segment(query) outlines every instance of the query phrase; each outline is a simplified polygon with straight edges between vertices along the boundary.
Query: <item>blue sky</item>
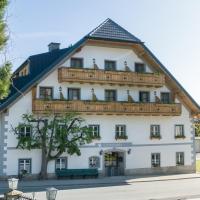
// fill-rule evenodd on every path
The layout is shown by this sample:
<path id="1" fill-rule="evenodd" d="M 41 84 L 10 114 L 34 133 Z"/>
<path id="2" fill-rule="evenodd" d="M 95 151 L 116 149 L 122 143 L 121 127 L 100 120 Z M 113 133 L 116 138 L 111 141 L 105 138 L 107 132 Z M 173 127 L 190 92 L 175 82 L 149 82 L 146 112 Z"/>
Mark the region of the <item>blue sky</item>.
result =
<path id="1" fill-rule="evenodd" d="M 74 43 L 97 26 L 108 17 L 116 22 L 142 40 L 146 44 L 192 96 L 200 105 L 200 93 L 198 86 L 200 83 L 200 0 L 119 0 L 103 0 L 99 1 L 89 0 L 16 0 L 11 0 L 10 4 L 8 8 L 7 15 L 10 35 L 10 39 L 8 51 L 8 56 L 13 62 L 13 68 L 16 69 L 28 56 L 47 51 L 47 45 L 51 42 L 61 42 L 61 49 Z"/>

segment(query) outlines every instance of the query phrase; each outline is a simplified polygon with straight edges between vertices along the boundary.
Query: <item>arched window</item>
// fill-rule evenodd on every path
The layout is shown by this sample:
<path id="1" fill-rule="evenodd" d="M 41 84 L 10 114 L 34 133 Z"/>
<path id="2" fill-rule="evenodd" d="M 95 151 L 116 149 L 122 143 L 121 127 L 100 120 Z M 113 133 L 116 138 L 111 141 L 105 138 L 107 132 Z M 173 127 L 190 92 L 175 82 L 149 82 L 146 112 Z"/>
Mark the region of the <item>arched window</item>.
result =
<path id="1" fill-rule="evenodd" d="M 90 157 L 89 158 L 89 168 L 99 168 L 100 166 L 100 158 L 97 156 L 92 156 Z"/>

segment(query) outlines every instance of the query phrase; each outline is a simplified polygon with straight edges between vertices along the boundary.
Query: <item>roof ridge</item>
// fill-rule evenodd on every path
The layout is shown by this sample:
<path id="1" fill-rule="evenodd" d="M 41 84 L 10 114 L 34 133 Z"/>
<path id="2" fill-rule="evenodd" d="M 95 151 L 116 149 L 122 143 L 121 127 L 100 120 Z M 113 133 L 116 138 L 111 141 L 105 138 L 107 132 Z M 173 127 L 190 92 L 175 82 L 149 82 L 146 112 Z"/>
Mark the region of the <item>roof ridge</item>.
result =
<path id="1" fill-rule="evenodd" d="M 86 35 L 86 38 L 91 38 L 107 40 L 123 41 L 135 42 L 141 43 L 141 40 L 133 35 L 133 34 L 129 32 L 111 19 L 109 18 L 107 18 L 107 19 L 100 24 L 100 25 L 95 28 L 90 32 Z"/>
<path id="2" fill-rule="evenodd" d="M 66 50 L 72 47 L 65 47 L 67 48 L 58 49 L 54 51 L 50 52 L 49 51 L 37 54 L 32 55 L 28 57 L 28 58 L 36 56 L 44 55 L 45 54 L 49 54 L 60 51 Z"/>
<path id="3" fill-rule="evenodd" d="M 108 18 L 107 19 L 100 24 L 100 25 L 95 28 L 90 32 L 86 35 L 89 36 L 90 36 L 101 27 L 108 21 L 112 19 Z"/>
<path id="4" fill-rule="evenodd" d="M 141 42 L 141 40 L 131 33 L 121 26 L 114 21 L 112 19 L 108 18 L 110 21 L 120 28 L 124 30 L 122 31 L 124 31 L 131 36 L 137 39 L 137 40 Z"/>

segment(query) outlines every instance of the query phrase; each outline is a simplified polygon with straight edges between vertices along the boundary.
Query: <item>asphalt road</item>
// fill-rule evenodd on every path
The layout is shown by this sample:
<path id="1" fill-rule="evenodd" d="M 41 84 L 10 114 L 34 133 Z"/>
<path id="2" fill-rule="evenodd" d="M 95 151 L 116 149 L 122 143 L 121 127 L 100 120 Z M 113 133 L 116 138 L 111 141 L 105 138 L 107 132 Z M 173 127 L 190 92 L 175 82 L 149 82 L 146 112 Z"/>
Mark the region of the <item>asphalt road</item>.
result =
<path id="1" fill-rule="evenodd" d="M 101 185 L 93 185 L 85 187 L 86 186 L 82 186 L 82 188 L 77 188 L 77 186 L 63 186 L 59 186 L 59 191 L 56 200 L 116 200 L 184 200 L 188 199 L 189 200 L 193 199 L 195 200 L 200 199 L 200 178 L 196 178 L 192 179 L 172 180 L 160 181 L 144 182 L 132 183 L 120 185 L 121 184 L 115 185 L 111 185 L 107 184 Z M 40 187 L 40 192 L 36 192 L 35 198 L 39 200 L 46 200 L 45 192 Z M 32 191 L 37 190 L 39 186 L 32 188 Z M 27 195 L 31 196 L 31 193 L 27 193 Z"/>

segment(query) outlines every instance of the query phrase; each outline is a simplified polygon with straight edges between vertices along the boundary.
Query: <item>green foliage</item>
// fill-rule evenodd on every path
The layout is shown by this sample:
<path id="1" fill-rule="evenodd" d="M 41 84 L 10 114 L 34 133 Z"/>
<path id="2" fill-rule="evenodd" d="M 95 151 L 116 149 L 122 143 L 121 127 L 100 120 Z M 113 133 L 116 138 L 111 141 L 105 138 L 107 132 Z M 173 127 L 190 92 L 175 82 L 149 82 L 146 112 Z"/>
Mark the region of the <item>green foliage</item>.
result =
<path id="1" fill-rule="evenodd" d="M 0 99 L 2 99 L 6 97 L 8 95 L 9 91 L 10 84 L 11 72 L 11 64 L 12 63 L 8 62 L 6 63 L 2 66 L 0 68 Z"/>
<path id="2" fill-rule="evenodd" d="M 2 99 L 6 97 L 8 95 L 9 91 L 10 84 L 11 72 L 11 64 L 10 62 L 6 62 L 0 66 L 0 99 Z M 8 38 L 8 36 L 6 32 L 6 21 L 4 15 L 5 15 L 5 11 L 7 4 L 8 6 L 8 1 L 6 0 L 0 0 L 0 52 L 5 48 Z"/>
<path id="3" fill-rule="evenodd" d="M 195 135 L 196 137 L 200 137 L 200 123 L 198 122 L 194 124 L 195 131 Z"/>
<path id="4" fill-rule="evenodd" d="M 39 118 L 34 117 L 33 115 L 29 115 L 25 114 L 23 116 L 23 123 L 18 124 L 18 126 L 12 129 L 17 136 L 18 142 L 17 148 L 26 149 L 30 150 L 33 149 L 41 149 L 45 150 L 46 154 L 47 160 L 53 160 L 59 157 L 62 153 L 66 152 L 71 155 L 74 154 L 80 155 L 80 151 L 79 146 L 91 142 L 91 138 L 90 129 L 86 125 L 84 120 L 80 117 L 75 114 L 70 113 L 63 116 L 48 116 L 48 118 L 43 117 Z M 31 127 L 31 135 L 29 136 L 20 133 L 21 127 Z"/>

